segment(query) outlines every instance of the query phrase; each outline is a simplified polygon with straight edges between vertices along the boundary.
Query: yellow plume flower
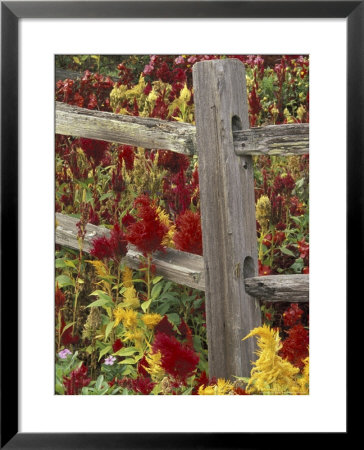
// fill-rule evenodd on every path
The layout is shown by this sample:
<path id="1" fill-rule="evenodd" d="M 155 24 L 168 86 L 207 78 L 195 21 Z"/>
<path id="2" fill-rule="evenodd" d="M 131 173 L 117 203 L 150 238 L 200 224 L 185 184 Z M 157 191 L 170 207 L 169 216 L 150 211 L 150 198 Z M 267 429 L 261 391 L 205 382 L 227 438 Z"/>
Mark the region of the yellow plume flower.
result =
<path id="1" fill-rule="evenodd" d="M 287 394 L 294 393 L 297 385 L 295 376 L 299 373 L 299 369 L 280 357 L 278 353 L 282 346 L 278 332 L 264 324 L 263 326 L 253 329 L 243 340 L 253 336 L 258 336 L 258 345 L 259 349 L 256 353 L 258 357 L 257 361 L 253 362 L 254 367 L 251 372 L 251 376 L 246 389 L 248 393 L 283 394 Z"/>
<path id="2" fill-rule="evenodd" d="M 127 288 L 132 287 L 133 285 L 132 278 L 133 280 L 133 271 L 127 266 L 126 266 L 122 273 L 122 278 L 123 286 Z"/>
<path id="3" fill-rule="evenodd" d="M 266 231 L 268 230 L 270 218 L 271 216 L 271 204 L 269 199 L 265 194 L 258 199 L 256 206 L 256 219 L 260 225 L 262 229 L 262 235 Z"/>
<path id="4" fill-rule="evenodd" d="M 137 324 L 137 320 L 138 316 L 137 312 L 131 309 L 125 309 L 120 306 L 119 306 L 113 310 L 113 314 L 115 318 L 114 328 L 115 327 L 121 322 L 119 321 L 121 321 L 126 329 L 131 329 L 135 328 Z"/>
<path id="5" fill-rule="evenodd" d="M 146 356 L 146 360 L 148 364 L 148 367 L 144 367 L 146 371 L 150 374 L 152 379 L 154 382 L 158 382 L 162 380 L 165 376 L 165 372 L 163 368 L 162 368 L 160 364 L 162 356 L 159 350 L 157 353 L 150 353 Z"/>
<path id="6" fill-rule="evenodd" d="M 214 386 L 208 386 L 205 388 L 204 389 L 204 385 L 203 385 L 199 387 L 198 391 L 198 395 L 215 395 L 215 390 Z"/>
<path id="7" fill-rule="evenodd" d="M 166 211 L 159 206 L 158 206 L 156 210 L 157 213 L 160 221 L 166 226 L 168 230 L 166 234 L 164 236 L 161 244 L 169 247 L 174 247 L 173 236 L 176 230 L 176 226 L 171 222 L 168 215 Z"/>
<path id="8" fill-rule="evenodd" d="M 148 329 L 154 329 L 155 326 L 161 321 L 162 317 L 162 316 L 158 314 L 153 313 L 151 314 L 143 314 L 142 317 L 143 322 L 144 322 Z"/>
<path id="9" fill-rule="evenodd" d="M 144 340 L 145 339 L 145 335 L 141 329 L 134 329 L 130 331 L 126 331 L 124 335 L 124 340 L 127 341 L 132 341 L 134 344 L 136 348 L 141 348 Z"/>
<path id="10" fill-rule="evenodd" d="M 129 308 L 135 309 L 139 308 L 140 304 L 140 302 L 135 289 L 134 286 L 130 286 L 132 287 L 127 287 L 123 293 L 124 299 L 123 304 Z"/>

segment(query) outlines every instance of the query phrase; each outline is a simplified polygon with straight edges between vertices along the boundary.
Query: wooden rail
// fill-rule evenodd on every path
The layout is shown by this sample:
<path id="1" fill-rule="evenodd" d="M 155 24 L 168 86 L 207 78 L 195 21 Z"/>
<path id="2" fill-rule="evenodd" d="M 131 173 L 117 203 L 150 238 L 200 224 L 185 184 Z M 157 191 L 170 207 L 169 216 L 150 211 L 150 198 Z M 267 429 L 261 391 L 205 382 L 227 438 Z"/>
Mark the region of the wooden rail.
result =
<path id="1" fill-rule="evenodd" d="M 188 155 L 193 155 L 197 153 L 196 135 L 196 127 L 190 124 L 157 119 L 116 114 L 81 108 L 56 101 L 56 133 L 114 142 L 147 148 L 165 149 Z M 286 125 L 277 125 L 233 131 L 233 142 L 235 153 L 239 155 L 275 155 L 288 156 L 309 153 L 309 124 L 288 124 Z"/>
<path id="2" fill-rule="evenodd" d="M 251 295 L 263 301 L 276 302 L 308 302 L 309 280 L 309 275 L 274 275 L 270 276 L 245 278 L 245 290 Z M 156 252 L 153 256 L 153 263 L 156 267 L 156 273 L 171 281 L 203 291 L 205 290 L 205 281 L 203 257 L 193 254 L 176 250 L 168 247 L 165 252 Z M 79 219 L 56 212 L 56 243 L 73 249 L 79 249 L 76 224 Z M 94 239 L 104 235 L 109 237 L 110 231 L 105 227 L 86 224 L 86 234 L 83 246 L 83 252 L 89 253 Z M 124 262 L 131 268 L 138 269 L 141 255 L 133 246 L 130 246 Z"/>

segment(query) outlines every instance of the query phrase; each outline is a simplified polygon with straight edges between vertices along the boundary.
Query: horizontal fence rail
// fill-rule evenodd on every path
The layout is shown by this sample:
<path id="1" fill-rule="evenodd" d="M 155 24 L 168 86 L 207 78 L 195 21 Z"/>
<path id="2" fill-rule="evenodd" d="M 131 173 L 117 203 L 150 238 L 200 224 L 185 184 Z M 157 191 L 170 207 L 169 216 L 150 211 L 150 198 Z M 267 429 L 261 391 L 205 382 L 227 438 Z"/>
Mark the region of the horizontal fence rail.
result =
<path id="1" fill-rule="evenodd" d="M 56 133 L 101 140 L 151 149 L 164 149 L 191 156 L 197 154 L 196 133 L 196 127 L 190 124 L 143 117 L 123 115 L 87 109 L 56 101 Z M 276 155 L 285 156 L 300 155 L 309 153 L 309 124 L 285 124 L 253 128 L 245 130 L 233 131 L 233 142 L 235 153 L 242 156 L 247 155 Z"/>
<path id="2" fill-rule="evenodd" d="M 245 278 L 245 289 L 250 295 L 265 301 L 274 302 L 309 302 L 309 275 L 274 275 L 270 276 Z M 204 291 L 205 287 L 204 266 L 203 257 L 169 248 L 164 252 L 156 252 L 153 256 L 153 264 L 155 265 L 157 274 L 162 276 L 171 281 Z M 79 249 L 76 224 L 79 219 L 56 212 L 56 243 L 73 249 Z M 93 239 L 103 236 L 108 236 L 111 232 L 104 227 L 87 224 L 86 229 L 86 234 L 83 246 L 83 252 L 90 253 Z M 132 245 L 129 249 L 124 261 L 131 268 L 138 269 L 141 255 Z"/>

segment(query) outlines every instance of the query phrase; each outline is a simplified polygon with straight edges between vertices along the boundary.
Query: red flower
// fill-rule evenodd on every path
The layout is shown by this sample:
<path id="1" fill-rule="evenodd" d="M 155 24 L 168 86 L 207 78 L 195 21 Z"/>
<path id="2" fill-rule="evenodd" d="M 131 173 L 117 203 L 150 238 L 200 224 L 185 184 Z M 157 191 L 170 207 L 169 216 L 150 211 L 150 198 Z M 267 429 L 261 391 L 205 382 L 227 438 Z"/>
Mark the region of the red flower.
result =
<path id="1" fill-rule="evenodd" d="M 93 246 L 90 252 L 90 254 L 101 260 L 113 259 L 116 263 L 120 263 L 121 259 L 126 255 L 127 251 L 127 243 L 126 238 L 119 225 L 115 224 L 113 229 L 109 238 L 104 236 L 97 238 L 93 240 Z"/>
<path id="2" fill-rule="evenodd" d="M 168 336 L 162 333 L 158 333 L 155 337 L 152 348 L 154 353 L 160 352 L 162 356 L 161 363 L 162 368 L 171 375 L 185 383 L 186 378 L 192 375 L 196 368 L 199 361 L 199 356 L 187 346 L 180 343 L 177 339 L 172 336 Z"/>
<path id="3" fill-rule="evenodd" d="M 262 265 L 262 264 L 258 259 L 258 271 L 260 276 L 263 276 L 270 275 L 272 271 L 271 270 L 270 266 Z"/>
<path id="4" fill-rule="evenodd" d="M 122 347 L 123 349 L 123 344 L 121 340 L 119 339 L 117 339 L 117 341 L 116 339 L 112 345 L 113 351 L 115 353 L 121 349 Z"/>
<path id="5" fill-rule="evenodd" d="M 304 268 L 303 266 L 302 273 L 305 274 L 309 274 L 309 266 L 305 266 Z"/>
<path id="6" fill-rule="evenodd" d="M 66 347 L 70 345 L 70 344 L 74 344 L 78 342 L 79 340 L 79 336 L 77 335 L 72 335 L 73 331 L 73 326 L 72 326 L 68 328 L 63 332 L 64 327 L 65 329 L 66 323 L 63 318 L 62 316 L 61 323 L 61 327 L 60 331 L 61 335 L 61 343 Z"/>
<path id="7" fill-rule="evenodd" d="M 280 351 L 280 356 L 286 359 L 290 362 L 297 367 L 301 369 L 304 367 L 303 359 L 305 359 L 308 355 L 309 335 L 308 330 L 305 329 L 302 324 L 298 324 L 293 327 L 287 331 L 288 335 L 287 339 L 283 341 L 282 349 Z"/>
<path id="8" fill-rule="evenodd" d="M 200 255 L 202 255 L 202 236 L 201 221 L 200 214 L 197 212 L 195 213 L 187 209 L 185 212 L 177 217 L 176 222 L 177 231 L 174 233 L 173 240 L 175 245 L 178 250 L 180 250 Z"/>
<path id="9" fill-rule="evenodd" d="M 233 391 L 234 395 L 249 395 L 244 389 L 240 387 L 235 387 Z"/>
<path id="10" fill-rule="evenodd" d="M 160 220 L 155 207 L 147 195 L 140 195 L 134 202 L 134 207 L 137 208 L 137 214 L 138 218 L 137 222 L 130 224 L 127 229 L 126 239 L 132 244 L 136 245 L 139 250 L 145 255 L 153 252 L 157 250 L 163 250 L 162 242 L 163 238 L 168 230 L 167 228 Z"/>
<path id="11" fill-rule="evenodd" d="M 149 365 L 146 359 L 145 354 L 141 360 L 140 360 L 138 364 L 137 369 L 138 374 L 144 377 L 148 377 L 149 375 L 149 374 L 145 368 L 145 367 L 149 367 Z"/>
<path id="12" fill-rule="evenodd" d="M 186 170 L 189 165 L 189 160 L 187 156 L 171 151 L 165 150 L 158 150 L 158 166 L 162 167 L 169 170 L 173 173 L 178 173 L 181 169 Z"/>
<path id="13" fill-rule="evenodd" d="M 296 324 L 301 318 L 303 314 L 304 310 L 300 309 L 297 303 L 292 303 L 288 309 L 283 313 L 284 325 L 287 326 L 292 326 Z"/>
<path id="14" fill-rule="evenodd" d="M 144 395 L 149 395 L 155 385 L 149 378 L 143 377 L 138 377 L 137 379 L 133 380 L 132 381 L 132 388 L 134 391 Z"/>
<path id="15" fill-rule="evenodd" d="M 63 377 L 63 382 L 66 390 L 64 395 L 79 395 L 81 391 L 82 387 L 86 386 L 90 383 L 91 379 L 86 377 L 87 373 L 87 368 L 82 364 L 80 368 L 76 369 L 71 372 L 70 377 Z"/>
<path id="16" fill-rule="evenodd" d="M 104 141 L 98 140 L 94 140 L 86 138 L 80 138 L 80 144 L 82 149 L 85 153 L 88 159 L 92 159 L 95 165 L 97 165 L 101 162 L 105 155 L 109 143 Z"/>
<path id="17" fill-rule="evenodd" d="M 173 336 L 174 334 L 173 328 L 166 315 L 164 315 L 163 318 L 154 329 L 155 334 L 162 333 L 166 334 L 168 336 Z"/>
<path id="18" fill-rule="evenodd" d="M 125 164 L 125 168 L 129 171 L 133 169 L 134 163 L 134 147 L 126 145 L 123 145 L 118 148 L 119 152 L 118 157 L 120 164 L 123 160 Z"/>
<path id="19" fill-rule="evenodd" d="M 55 299 L 56 311 L 63 307 L 66 300 L 66 298 L 60 288 L 59 290 L 58 282 L 57 282 L 55 295 Z"/>

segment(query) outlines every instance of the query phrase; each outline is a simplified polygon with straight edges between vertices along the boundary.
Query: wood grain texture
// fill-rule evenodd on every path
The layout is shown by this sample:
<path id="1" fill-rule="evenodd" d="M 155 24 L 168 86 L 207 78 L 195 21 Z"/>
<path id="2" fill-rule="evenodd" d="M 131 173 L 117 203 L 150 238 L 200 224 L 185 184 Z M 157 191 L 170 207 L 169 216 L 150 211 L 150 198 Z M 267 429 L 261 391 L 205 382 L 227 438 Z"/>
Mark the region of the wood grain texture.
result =
<path id="1" fill-rule="evenodd" d="M 60 102 L 56 102 L 56 133 L 101 140 L 151 149 L 164 149 L 187 155 L 194 155 L 196 146 L 195 139 L 195 126 L 185 123 L 165 121 L 159 119 L 139 117 L 116 114 L 81 108 Z"/>
<path id="2" fill-rule="evenodd" d="M 236 155 L 267 155 L 271 156 L 275 155 L 286 156 L 309 154 L 309 124 L 285 124 L 283 125 L 271 125 L 254 128 L 247 130 L 234 132 L 234 144 Z"/>
<path id="3" fill-rule="evenodd" d="M 203 259 L 201 256 L 179 251 L 174 249 L 167 249 L 166 252 L 156 252 L 153 256 L 152 261 L 156 268 L 156 273 L 171 281 L 197 289 L 204 290 L 204 282 Z M 79 219 L 58 213 L 56 215 L 56 243 L 74 249 L 79 249 L 76 224 Z M 87 224 L 86 229 L 86 234 L 82 250 L 88 254 L 92 246 L 92 241 L 96 238 L 104 235 L 109 237 L 110 231 L 103 227 Z M 138 269 L 141 255 L 134 246 L 129 245 L 127 254 L 124 261 L 128 266 L 134 269 Z"/>
<path id="4" fill-rule="evenodd" d="M 300 274 L 296 275 L 273 275 L 248 278 L 245 279 L 245 289 L 250 295 L 263 301 L 274 302 L 309 302 L 309 275 Z"/>
<path id="5" fill-rule="evenodd" d="M 240 61 L 232 59 L 201 62 L 194 65 L 193 70 L 194 95 L 196 111 L 197 142 L 199 161 L 199 174 L 205 270 L 206 317 L 209 361 L 209 376 L 230 379 L 235 375 L 249 377 L 251 369 L 251 361 L 255 359 L 256 343 L 254 339 L 242 342 L 242 338 L 254 328 L 261 325 L 260 303 L 245 292 L 244 275 L 257 276 L 257 246 L 255 212 L 253 165 L 251 156 L 237 156 L 234 151 L 233 130 L 249 128 L 248 110 L 246 94 L 245 68 Z"/>
<path id="6" fill-rule="evenodd" d="M 56 101 L 56 133 L 102 140 L 147 148 L 156 148 L 165 149 L 188 155 L 197 154 L 196 139 L 196 127 L 190 124 L 166 121 L 156 119 L 115 114 L 86 109 Z M 288 156 L 305 154 L 309 152 L 309 124 L 290 124 L 286 125 L 276 125 L 261 127 L 239 131 L 233 131 L 233 144 L 237 155 L 273 155 Z"/>

